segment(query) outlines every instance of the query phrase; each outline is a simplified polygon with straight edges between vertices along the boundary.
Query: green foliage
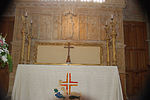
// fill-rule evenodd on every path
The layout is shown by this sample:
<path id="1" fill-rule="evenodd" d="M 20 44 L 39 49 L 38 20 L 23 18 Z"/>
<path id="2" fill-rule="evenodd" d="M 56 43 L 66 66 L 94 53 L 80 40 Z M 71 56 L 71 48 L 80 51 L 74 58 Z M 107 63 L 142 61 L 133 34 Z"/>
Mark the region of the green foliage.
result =
<path id="1" fill-rule="evenodd" d="M 12 59 L 10 55 L 8 53 L 7 57 L 8 61 L 9 72 L 12 72 L 13 65 L 12 64 Z"/>

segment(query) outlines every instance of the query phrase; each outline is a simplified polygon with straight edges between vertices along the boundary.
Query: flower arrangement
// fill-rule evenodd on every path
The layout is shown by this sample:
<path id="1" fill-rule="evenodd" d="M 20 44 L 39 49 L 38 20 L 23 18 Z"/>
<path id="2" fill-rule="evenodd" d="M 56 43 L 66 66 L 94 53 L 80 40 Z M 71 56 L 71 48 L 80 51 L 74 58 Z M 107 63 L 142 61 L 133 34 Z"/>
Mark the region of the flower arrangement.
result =
<path id="1" fill-rule="evenodd" d="M 2 36 L 2 32 L 0 35 L 0 68 L 4 68 L 7 64 L 8 65 L 9 71 L 12 72 L 12 59 L 9 53 L 8 49 L 8 45 L 5 41 L 5 37 Z"/>

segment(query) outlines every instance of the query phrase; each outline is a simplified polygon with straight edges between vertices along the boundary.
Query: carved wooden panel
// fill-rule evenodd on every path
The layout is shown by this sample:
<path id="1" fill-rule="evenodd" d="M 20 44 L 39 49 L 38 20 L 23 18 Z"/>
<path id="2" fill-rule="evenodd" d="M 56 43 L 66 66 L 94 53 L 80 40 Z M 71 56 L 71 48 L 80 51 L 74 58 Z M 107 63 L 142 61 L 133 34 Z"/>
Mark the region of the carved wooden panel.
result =
<path id="1" fill-rule="evenodd" d="M 54 25 L 53 23 L 53 27 L 52 38 L 53 40 L 57 40 L 61 39 L 61 16 L 54 16 L 53 21 Z M 51 27 L 52 27 L 52 26 L 51 25 Z M 55 33 L 55 34 L 54 35 L 54 33 Z"/>
<path id="2" fill-rule="evenodd" d="M 106 24 L 106 20 L 104 19 L 104 16 L 101 16 L 99 17 L 99 30 L 100 32 L 99 33 L 100 33 L 100 37 L 99 38 L 100 40 L 105 40 L 106 34 L 105 34 L 105 26 L 104 25 Z M 106 17 L 106 16 L 105 16 Z M 105 20 L 105 21 L 104 20 Z"/>
<path id="3" fill-rule="evenodd" d="M 40 18 L 40 24 L 39 22 L 40 26 L 40 33 L 38 37 L 39 39 L 50 40 L 51 40 L 53 31 L 53 16 L 49 15 L 41 15 Z"/>
<path id="4" fill-rule="evenodd" d="M 99 30 L 99 26 L 100 28 L 99 23 L 99 17 L 93 17 L 89 16 L 88 19 L 87 23 L 89 24 L 87 24 L 88 30 L 87 29 L 88 33 L 87 32 L 88 36 L 88 40 L 98 40 L 99 38 L 99 32 L 100 34 Z"/>
<path id="5" fill-rule="evenodd" d="M 79 31 L 80 29 L 79 34 L 79 39 L 82 40 L 86 40 L 87 38 L 87 16 L 79 16 Z"/>
<path id="6" fill-rule="evenodd" d="M 62 29 L 62 39 L 67 40 L 75 40 L 73 39 L 77 40 L 78 38 L 78 18 L 79 17 L 75 16 L 69 14 L 67 15 L 62 15 L 62 27 L 61 25 Z"/>
<path id="7" fill-rule="evenodd" d="M 32 26 L 32 37 L 35 39 L 39 38 L 38 37 L 39 32 L 40 34 L 40 28 L 39 28 L 41 24 L 40 25 L 40 20 L 38 19 L 40 19 L 40 15 L 35 13 L 33 13 L 32 15 L 31 13 L 32 19 L 32 21 L 37 23 L 33 23 Z M 39 23 L 39 24 L 35 24 L 38 23 Z"/>

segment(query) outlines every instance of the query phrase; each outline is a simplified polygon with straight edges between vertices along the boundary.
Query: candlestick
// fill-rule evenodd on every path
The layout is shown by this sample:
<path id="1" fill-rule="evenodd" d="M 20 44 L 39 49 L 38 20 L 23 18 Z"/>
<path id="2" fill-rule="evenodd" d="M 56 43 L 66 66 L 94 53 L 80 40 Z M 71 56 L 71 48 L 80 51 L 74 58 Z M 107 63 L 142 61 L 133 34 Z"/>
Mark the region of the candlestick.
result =
<path id="1" fill-rule="evenodd" d="M 31 34 L 28 34 L 28 45 L 27 49 L 28 47 L 27 56 L 27 63 L 30 63 L 30 54 L 31 42 Z"/>
<path id="2" fill-rule="evenodd" d="M 32 18 L 30 22 L 32 25 Z"/>
<path id="3" fill-rule="evenodd" d="M 106 27 L 108 24 L 106 20 L 106 22 Z"/>
<path id="4" fill-rule="evenodd" d="M 114 17 L 112 13 L 111 18 L 112 20 Z"/>
<path id="5" fill-rule="evenodd" d="M 105 40 L 106 38 L 106 43 L 107 55 L 107 66 L 111 65 L 110 64 L 110 52 L 109 48 L 110 38 L 110 34 L 108 33 L 109 27 L 107 24 L 107 20 L 106 22 L 105 29 L 106 33 L 106 37 Z"/>
<path id="6" fill-rule="evenodd" d="M 106 24 L 105 26 L 106 36 L 106 42 L 107 56 L 107 65 L 110 65 L 110 50 L 109 46 L 111 42 L 112 46 L 112 65 L 116 66 L 117 65 L 116 50 L 116 35 L 117 37 L 116 28 L 116 21 L 114 20 L 114 16 L 112 13 L 111 18 L 111 20 L 109 24 L 110 25 L 106 25 L 108 24 L 106 20 Z"/>
<path id="7" fill-rule="evenodd" d="M 29 16 L 28 15 L 27 10 L 25 10 L 25 17 Z"/>
<path id="8" fill-rule="evenodd" d="M 21 54 L 20 63 L 24 63 L 24 52 L 25 40 L 25 32 L 23 27 L 22 32 L 22 45 Z"/>
<path id="9" fill-rule="evenodd" d="M 116 51 L 116 37 L 117 35 L 116 30 L 116 26 L 115 28 L 116 24 L 115 20 L 112 19 L 111 25 L 112 29 L 112 35 L 111 33 L 112 41 L 112 46 L 113 54 L 113 58 L 112 65 L 117 65 Z M 112 16 L 112 18 L 113 18 L 113 17 Z"/>
<path id="10" fill-rule="evenodd" d="M 22 27 L 22 43 L 21 58 L 20 63 L 25 63 L 23 64 L 28 63 L 30 63 L 30 53 L 31 45 L 32 39 L 31 41 L 32 37 L 32 23 L 33 23 L 31 18 L 28 14 L 27 9 L 25 9 L 25 13 L 22 17 L 23 26 Z M 25 55 L 26 51 L 24 50 L 27 50 L 27 55 L 26 57 Z M 26 48 L 25 44 L 26 44 L 27 41 L 27 49 Z M 24 58 L 27 57 L 26 59 Z"/>

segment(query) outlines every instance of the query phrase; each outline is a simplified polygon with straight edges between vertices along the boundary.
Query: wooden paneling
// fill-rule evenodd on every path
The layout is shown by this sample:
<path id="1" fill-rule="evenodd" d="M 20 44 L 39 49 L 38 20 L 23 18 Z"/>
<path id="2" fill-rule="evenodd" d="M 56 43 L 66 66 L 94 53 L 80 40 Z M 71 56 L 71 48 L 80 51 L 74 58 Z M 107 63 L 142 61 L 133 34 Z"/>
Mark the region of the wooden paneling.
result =
<path id="1" fill-rule="evenodd" d="M 0 33 L 2 33 L 4 37 L 7 33 L 6 41 L 9 45 L 9 51 L 11 51 L 11 44 L 13 36 L 14 21 L 14 17 L 2 17 L 4 18 L 0 18 Z M 7 66 L 5 69 L 0 69 L 0 87 L 3 91 L 4 90 L 5 93 L 7 93 L 9 84 L 9 74 Z"/>
<path id="2" fill-rule="evenodd" d="M 121 73 L 119 74 L 120 76 L 121 83 L 123 95 L 124 100 L 126 100 L 127 95 L 126 94 L 125 81 L 126 77 L 125 73 Z"/>
<path id="3" fill-rule="evenodd" d="M 1 91 L 0 92 L 4 93 L 4 95 L 8 95 L 7 94 L 9 83 L 9 74 L 8 67 L 4 67 L 6 68 L 1 69 L 3 68 L 0 68 L 0 89 Z"/>
<path id="4" fill-rule="evenodd" d="M 0 20 L 0 33 L 3 33 L 3 37 L 4 36 L 7 34 L 6 40 L 9 45 L 9 51 L 11 51 L 11 44 L 13 37 L 14 21 L 14 17 L 1 17 Z"/>
<path id="5" fill-rule="evenodd" d="M 146 41 L 147 40 L 146 25 L 144 22 L 133 22 L 129 21 L 131 22 L 124 22 L 124 35 L 126 47 L 125 49 L 125 53 L 126 71 L 126 88 L 128 97 L 132 100 L 135 100 L 134 97 L 138 97 L 140 92 L 141 92 L 144 85 L 144 82 L 146 78 L 146 76 L 148 72 L 147 63 L 148 65 L 148 45 Z"/>

